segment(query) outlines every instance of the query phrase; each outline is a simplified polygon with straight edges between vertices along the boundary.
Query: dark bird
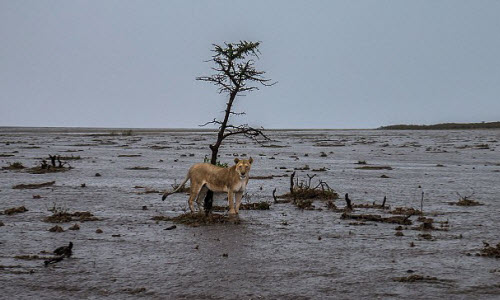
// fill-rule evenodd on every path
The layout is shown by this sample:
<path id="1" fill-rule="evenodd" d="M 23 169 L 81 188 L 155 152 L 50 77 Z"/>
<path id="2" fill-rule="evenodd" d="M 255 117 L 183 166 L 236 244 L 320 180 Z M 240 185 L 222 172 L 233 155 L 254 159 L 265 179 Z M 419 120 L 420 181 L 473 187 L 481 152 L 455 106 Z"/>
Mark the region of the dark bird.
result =
<path id="1" fill-rule="evenodd" d="M 71 242 L 70 241 L 68 246 L 63 246 L 56 249 L 53 253 L 60 256 L 70 257 L 72 254 L 73 243 Z"/>

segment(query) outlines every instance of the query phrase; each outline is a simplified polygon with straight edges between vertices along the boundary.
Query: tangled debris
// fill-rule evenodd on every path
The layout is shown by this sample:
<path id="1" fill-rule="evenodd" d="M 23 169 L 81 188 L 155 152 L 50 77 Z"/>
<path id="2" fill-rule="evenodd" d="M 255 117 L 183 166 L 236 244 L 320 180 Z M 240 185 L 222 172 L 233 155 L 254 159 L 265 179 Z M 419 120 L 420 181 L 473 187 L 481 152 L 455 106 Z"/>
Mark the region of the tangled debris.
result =
<path id="1" fill-rule="evenodd" d="M 475 200 L 469 199 L 476 193 L 473 191 L 472 190 L 471 194 L 464 196 L 457 192 L 458 197 L 459 195 L 459 200 L 456 202 L 447 202 L 451 205 L 464 206 L 478 206 L 483 205 L 483 204 Z"/>
<path id="2" fill-rule="evenodd" d="M 81 158 L 78 156 L 72 156 L 62 157 L 59 155 L 49 155 L 50 165 L 47 161 L 47 159 L 42 159 L 39 166 L 27 169 L 27 172 L 33 174 L 41 174 L 59 172 L 64 172 L 69 170 L 73 168 L 64 160 L 75 160 Z"/>
<path id="3" fill-rule="evenodd" d="M 206 215 L 203 213 L 186 213 L 175 217 L 161 216 L 155 216 L 151 219 L 158 222 L 161 221 L 171 221 L 175 223 L 182 224 L 195 227 L 203 225 L 224 224 L 228 223 L 233 224 L 240 224 L 239 218 L 237 218 L 221 214 L 211 213 L 213 214 Z"/>
<path id="4" fill-rule="evenodd" d="M 13 189 L 36 189 L 51 186 L 55 184 L 55 181 L 49 181 L 51 182 L 47 182 L 35 184 L 20 184 L 13 186 Z"/>
<path id="5" fill-rule="evenodd" d="M 484 248 L 479 251 L 481 252 L 476 255 L 480 256 L 491 257 L 497 258 L 500 258 L 500 243 L 497 244 L 496 247 L 492 246 L 490 246 L 490 244 L 486 242 L 483 242 L 484 246 Z"/>
<path id="6" fill-rule="evenodd" d="M 317 174 L 312 175 L 306 174 L 309 180 L 303 180 L 299 182 L 298 176 L 294 183 L 295 172 L 292 172 L 290 179 L 290 192 L 283 195 L 279 196 L 279 198 L 287 198 L 297 200 L 319 199 L 324 200 L 329 200 L 338 199 L 339 195 L 324 181 L 320 180 L 316 186 L 311 186 L 312 180 Z"/>

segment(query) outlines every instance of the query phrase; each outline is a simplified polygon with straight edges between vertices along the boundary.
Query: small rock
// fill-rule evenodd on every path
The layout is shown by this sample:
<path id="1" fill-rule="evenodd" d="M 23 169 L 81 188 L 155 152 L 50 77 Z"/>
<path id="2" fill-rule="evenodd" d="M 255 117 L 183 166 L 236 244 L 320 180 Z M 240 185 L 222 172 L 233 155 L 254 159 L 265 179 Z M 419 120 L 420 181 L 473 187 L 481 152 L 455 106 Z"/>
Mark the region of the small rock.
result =
<path id="1" fill-rule="evenodd" d="M 96 177 L 100 177 L 102 175 L 100 173 L 96 173 L 95 176 Z"/>
<path id="2" fill-rule="evenodd" d="M 112 237 L 121 237 L 121 234 L 113 234 Z"/>
<path id="3" fill-rule="evenodd" d="M 411 242 L 410 245 L 410 247 L 415 247 L 415 246 L 414 242 Z"/>
<path id="4" fill-rule="evenodd" d="M 100 234 L 104 232 L 102 231 L 104 230 L 98 229 L 97 228 L 96 233 Z"/>
<path id="5" fill-rule="evenodd" d="M 142 210 L 148 210 L 148 208 L 145 204 L 143 207 L 142 205 Z"/>
<path id="6" fill-rule="evenodd" d="M 320 236 L 318 236 L 318 240 L 322 240 L 322 237 Z"/>
<path id="7" fill-rule="evenodd" d="M 397 231 L 395 234 L 395 236 L 404 236 L 403 232 L 401 231 Z"/>
<path id="8" fill-rule="evenodd" d="M 39 199 L 42 197 L 39 195 L 33 195 L 33 199 Z"/>
<path id="9" fill-rule="evenodd" d="M 4 224 L 1 220 L 0 222 L 0 226 L 4 226 Z"/>
<path id="10" fill-rule="evenodd" d="M 177 226 L 176 225 L 172 225 L 172 226 L 166 228 L 163 230 L 172 230 L 177 228 Z"/>
<path id="11" fill-rule="evenodd" d="M 198 250 L 199 249 L 199 245 L 196 245 L 194 249 Z"/>
<path id="12" fill-rule="evenodd" d="M 81 185 L 82 188 L 86 187 L 86 185 L 87 184 L 83 183 Z M 97 174 L 98 174 L 98 173 L 97 172 Z M 97 176 L 97 175 L 96 174 L 96 176 Z"/>
<path id="13" fill-rule="evenodd" d="M 227 258 L 228 257 L 228 253 L 223 253 L 222 256 Z"/>

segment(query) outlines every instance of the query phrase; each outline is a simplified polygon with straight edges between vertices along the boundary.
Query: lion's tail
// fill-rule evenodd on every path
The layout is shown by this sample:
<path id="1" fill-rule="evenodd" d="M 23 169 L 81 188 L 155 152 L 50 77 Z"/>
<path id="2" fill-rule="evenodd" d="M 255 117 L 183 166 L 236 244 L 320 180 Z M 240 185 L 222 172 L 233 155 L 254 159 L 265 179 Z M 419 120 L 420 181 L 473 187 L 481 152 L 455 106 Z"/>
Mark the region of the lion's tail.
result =
<path id="1" fill-rule="evenodd" d="M 170 192 L 166 191 L 163 195 L 162 197 L 162 201 L 164 201 L 167 197 L 169 195 L 175 193 L 181 189 L 190 178 L 190 173 L 189 171 L 182 183 L 174 190 Z"/>

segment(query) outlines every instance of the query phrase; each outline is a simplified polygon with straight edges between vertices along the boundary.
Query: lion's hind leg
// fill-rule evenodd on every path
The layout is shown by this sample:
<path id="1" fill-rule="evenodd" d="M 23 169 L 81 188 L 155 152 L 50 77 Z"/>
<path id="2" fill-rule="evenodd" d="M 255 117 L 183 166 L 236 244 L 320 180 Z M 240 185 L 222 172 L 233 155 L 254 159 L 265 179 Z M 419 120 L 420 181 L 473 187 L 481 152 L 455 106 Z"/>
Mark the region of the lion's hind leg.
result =
<path id="1" fill-rule="evenodd" d="M 188 202 L 188 203 L 191 213 L 193 213 L 195 212 L 194 207 L 194 200 L 197 199 L 200 192 L 203 187 L 203 185 L 197 183 L 191 182 L 190 195 Z"/>

